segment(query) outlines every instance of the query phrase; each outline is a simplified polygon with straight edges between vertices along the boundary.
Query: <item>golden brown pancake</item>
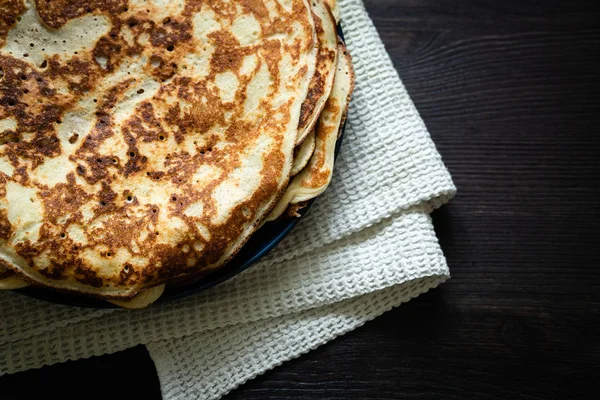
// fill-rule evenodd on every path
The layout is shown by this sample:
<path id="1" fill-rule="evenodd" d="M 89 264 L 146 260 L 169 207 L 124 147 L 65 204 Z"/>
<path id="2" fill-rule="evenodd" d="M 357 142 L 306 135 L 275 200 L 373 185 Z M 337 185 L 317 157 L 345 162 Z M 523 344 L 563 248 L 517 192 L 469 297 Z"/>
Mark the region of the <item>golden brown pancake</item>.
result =
<path id="1" fill-rule="evenodd" d="M 337 38 L 336 23 L 328 6 L 322 1 L 312 0 L 313 18 L 314 18 L 318 47 L 316 66 L 315 70 L 309 85 L 308 94 L 302 106 L 296 143 L 299 146 L 312 131 L 330 93 L 332 88 L 336 62 L 337 58 Z"/>
<path id="2" fill-rule="evenodd" d="M 289 205 L 284 214 L 286 217 L 293 218 L 297 218 L 301 217 L 300 211 L 307 207 L 308 203 L 308 201 L 304 201 L 299 203 Z"/>
<path id="3" fill-rule="evenodd" d="M 307 166 L 293 178 L 288 188 L 276 206 L 267 217 L 267 221 L 272 221 L 280 217 L 291 206 L 288 214 L 297 215 L 299 207 L 295 205 L 312 199 L 323 193 L 329 184 L 333 173 L 335 146 L 349 103 L 354 86 L 354 73 L 351 58 L 341 41 L 336 74 L 332 92 L 320 117 L 316 128 L 315 145 L 315 150 Z"/>
<path id="4" fill-rule="evenodd" d="M 338 23 L 339 25 L 340 19 L 340 12 L 338 0 L 322 0 L 330 9 L 335 19 L 336 23 Z"/>
<path id="5" fill-rule="evenodd" d="M 293 176 L 297 175 L 308 163 L 314 151 L 315 147 L 315 134 L 314 128 L 307 137 L 295 150 L 294 159 L 290 175 Z"/>
<path id="6" fill-rule="evenodd" d="M 224 265 L 256 229 L 288 184 L 302 107 L 316 63 L 316 33 L 309 3 L 305 0 L 175 1 L 154 0 L 54 1 L 3 1 L 0 31 L 0 265 L 40 285 L 113 299 L 129 299 L 140 291 L 176 279 L 192 278 Z"/>
<path id="7" fill-rule="evenodd" d="M 28 286 L 28 283 L 18 276 L 15 272 L 4 267 L 0 266 L 0 290 L 9 290 L 22 288 Z"/>
<path id="8" fill-rule="evenodd" d="M 128 309 L 139 309 L 144 308 L 153 303 L 163 294 L 165 288 L 165 284 L 149 288 L 142 291 L 130 299 L 124 300 L 106 300 L 109 302 L 120 307 Z"/>

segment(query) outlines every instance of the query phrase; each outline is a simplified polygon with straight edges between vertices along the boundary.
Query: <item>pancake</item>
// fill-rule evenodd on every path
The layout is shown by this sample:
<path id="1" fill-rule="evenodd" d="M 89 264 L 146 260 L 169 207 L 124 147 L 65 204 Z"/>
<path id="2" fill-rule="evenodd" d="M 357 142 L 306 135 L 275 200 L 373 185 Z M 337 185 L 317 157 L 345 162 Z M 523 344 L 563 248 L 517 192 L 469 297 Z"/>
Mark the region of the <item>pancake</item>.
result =
<path id="1" fill-rule="evenodd" d="M 28 283 L 21 278 L 13 271 L 0 266 L 0 290 L 9 290 L 22 288 L 28 286 Z"/>
<path id="2" fill-rule="evenodd" d="M 301 145 L 297 146 L 295 152 L 294 159 L 291 171 L 291 176 L 297 175 L 308 163 L 314 151 L 315 147 L 315 135 L 314 130 L 310 132 L 307 138 L 303 141 Z"/>
<path id="3" fill-rule="evenodd" d="M 300 145 L 311 132 L 320 114 L 331 91 L 334 76 L 337 57 L 337 33 L 335 21 L 328 6 L 321 0 L 312 0 L 312 7 L 318 46 L 316 68 L 310 82 L 309 87 L 308 94 L 302 105 L 297 137 L 296 144 Z"/>
<path id="4" fill-rule="evenodd" d="M 1 4 L 0 47 L 0 265 L 42 286 L 120 300 L 131 298 L 141 291 L 174 280 L 205 274 L 227 262 L 253 233 L 288 185 L 301 111 L 316 64 L 316 33 L 310 5 L 304 0 L 177 1 L 137 0 L 88 1 L 66 0 L 52 2 L 12 0 Z"/>
<path id="5" fill-rule="evenodd" d="M 331 11 L 333 16 L 334 16 L 336 23 L 339 24 L 340 22 L 340 18 L 341 18 L 339 5 L 338 0 L 321 0 L 328 6 Z"/>
<path id="6" fill-rule="evenodd" d="M 106 300 L 109 302 L 122 308 L 131 309 L 139 309 L 144 308 L 153 303 L 163 294 L 165 287 L 164 283 L 163 285 L 156 286 L 142 291 L 130 299 L 126 300 Z"/>
<path id="7" fill-rule="evenodd" d="M 308 201 L 305 201 L 294 204 L 290 204 L 286 210 L 284 214 L 285 217 L 292 218 L 297 218 L 301 217 L 300 211 L 308 206 Z"/>
<path id="8" fill-rule="evenodd" d="M 293 178 L 288 188 L 276 206 L 267 217 L 266 221 L 272 221 L 280 217 L 289 209 L 289 214 L 296 216 L 299 208 L 295 205 L 312 199 L 323 193 L 329 184 L 333 173 L 335 147 L 342 123 L 346 115 L 350 99 L 354 86 L 354 73 L 350 55 L 340 41 L 339 56 L 333 89 L 324 109 L 320 116 L 316 129 L 315 144 L 315 150 L 307 166 Z"/>
<path id="9" fill-rule="evenodd" d="M 29 284 L 26 282 L 21 278 L 15 274 L 13 276 L 2 279 L 0 279 L 0 290 L 13 290 L 23 288 L 28 286 Z"/>
<path id="10" fill-rule="evenodd" d="M 144 308 L 156 301 L 161 296 L 165 289 L 165 285 L 160 285 L 142 291 L 130 299 L 126 300 L 106 300 L 109 302 L 123 308 L 132 309 L 137 309 Z M 0 290 L 11 290 L 20 289 L 29 286 L 29 284 L 21 278 L 13 271 L 0 267 Z"/>

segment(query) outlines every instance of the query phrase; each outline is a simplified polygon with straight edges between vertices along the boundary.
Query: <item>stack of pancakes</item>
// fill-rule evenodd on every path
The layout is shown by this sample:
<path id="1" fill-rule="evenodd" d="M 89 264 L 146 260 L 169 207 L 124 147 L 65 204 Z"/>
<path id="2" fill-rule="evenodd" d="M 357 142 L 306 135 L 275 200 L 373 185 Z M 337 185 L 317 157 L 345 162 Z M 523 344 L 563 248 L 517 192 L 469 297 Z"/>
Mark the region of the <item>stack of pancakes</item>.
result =
<path id="1" fill-rule="evenodd" d="M 166 285 L 182 285 L 198 279 L 225 265 L 259 227 L 271 220 L 295 217 L 307 202 L 322 193 L 331 181 L 335 144 L 346 114 L 354 82 L 351 59 L 337 33 L 339 15 L 336 0 L 34 0 L 6 0 L 0 3 L 0 289 L 15 289 L 29 285 L 101 298 L 128 308 L 144 307 L 159 298 Z"/>

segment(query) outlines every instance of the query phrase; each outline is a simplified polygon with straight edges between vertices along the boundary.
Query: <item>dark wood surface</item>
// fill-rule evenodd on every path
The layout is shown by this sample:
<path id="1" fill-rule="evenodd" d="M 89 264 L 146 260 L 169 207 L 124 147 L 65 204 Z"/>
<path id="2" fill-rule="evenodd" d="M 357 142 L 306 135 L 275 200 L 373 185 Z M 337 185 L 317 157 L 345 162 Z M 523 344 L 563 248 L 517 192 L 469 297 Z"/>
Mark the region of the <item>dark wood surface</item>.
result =
<path id="1" fill-rule="evenodd" d="M 600 377 L 600 255 L 596 230 L 599 221 L 600 149 L 600 14 L 593 9 L 596 2 L 519 0 L 366 0 L 366 5 L 410 94 L 422 115 L 460 191 L 455 200 L 434 214 L 435 225 L 452 273 L 452 279 L 435 290 L 302 357 L 265 374 L 231 393 L 225 399 L 392 399 L 407 398 L 558 399 L 593 398 L 593 382 Z M 77 399 L 83 392 L 95 398 L 160 398 L 159 387 L 151 361 L 142 346 L 119 354 L 79 361 L 0 378 L 0 399 L 16 399 L 56 393 Z M 116 391 L 115 377 L 129 383 Z"/>

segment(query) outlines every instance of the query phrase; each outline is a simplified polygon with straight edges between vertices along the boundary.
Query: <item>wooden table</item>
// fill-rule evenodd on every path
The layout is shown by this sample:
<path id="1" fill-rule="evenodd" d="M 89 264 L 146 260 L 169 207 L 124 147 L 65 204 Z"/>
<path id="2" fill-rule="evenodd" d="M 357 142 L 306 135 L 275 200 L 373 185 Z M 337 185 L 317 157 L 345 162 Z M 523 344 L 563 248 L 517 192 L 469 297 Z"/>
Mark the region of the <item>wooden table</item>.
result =
<path id="1" fill-rule="evenodd" d="M 455 200 L 434 214 L 435 225 L 452 273 L 452 279 L 435 290 L 318 349 L 265 374 L 231 393 L 226 399 L 325 399 L 476 398 L 572 399 L 582 397 L 600 375 L 600 244 L 595 235 L 599 220 L 600 152 L 600 14 L 592 8 L 594 2 L 518 0 L 366 0 L 366 5 L 401 76 L 455 180 L 459 192 Z M 161 398 L 154 367 L 143 347 L 115 354 L 0 378 L 0 400 L 55 393 L 80 398 L 82 392 L 95 398 Z M 114 391 L 120 380 L 127 385 Z"/>

